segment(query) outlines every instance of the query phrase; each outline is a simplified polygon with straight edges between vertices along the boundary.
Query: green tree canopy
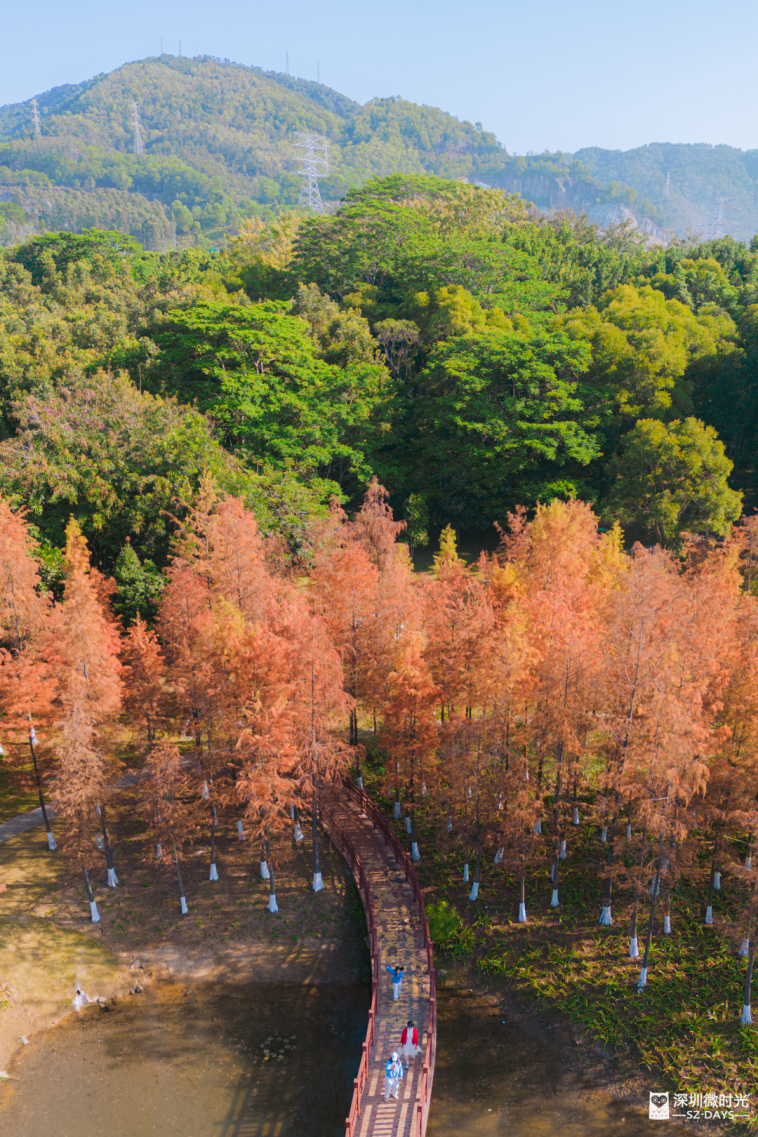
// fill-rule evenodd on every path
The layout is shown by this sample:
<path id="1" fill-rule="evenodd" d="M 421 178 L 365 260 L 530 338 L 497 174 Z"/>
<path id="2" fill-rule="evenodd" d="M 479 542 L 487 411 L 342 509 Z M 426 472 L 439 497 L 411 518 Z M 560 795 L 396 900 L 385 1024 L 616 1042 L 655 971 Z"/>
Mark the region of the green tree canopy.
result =
<path id="1" fill-rule="evenodd" d="M 608 513 L 646 533 L 665 545 L 677 547 L 682 531 L 725 535 L 741 513 L 742 495 L 728 486 L 728 479 L 733 467 L 714 429 L 693 417 L 681 421 L 676 420 L 667 425 L 657 420 L 640 420 L 625 437 L 621 455 L 614 464 L 615 479 L 608 501 Z"/>

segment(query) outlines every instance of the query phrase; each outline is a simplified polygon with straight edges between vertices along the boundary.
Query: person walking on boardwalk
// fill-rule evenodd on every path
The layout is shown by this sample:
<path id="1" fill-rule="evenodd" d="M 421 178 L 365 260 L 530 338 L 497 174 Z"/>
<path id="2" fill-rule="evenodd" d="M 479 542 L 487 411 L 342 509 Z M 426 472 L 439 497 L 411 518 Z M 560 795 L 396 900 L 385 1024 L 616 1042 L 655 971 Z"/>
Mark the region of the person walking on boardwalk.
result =
<path id="1" fill-rule="evenodd" d="M 393 988 L 393 996 L 396 1001 L 400 996 L 401 986 L 404 975 L 404 969 L 401 967 L 392 967 L 387 964 L 386 970 L 390 975 Z"/>
<path id="2" fill-rule="evenodd" d="M 406 1071 L 409 1069 L 410 1059 L 415 1059 L 420 1052 L 419 1039 L 418 1032 L 414 1024 L 413 1020 L 408 1020 L 407 1025 L 403 1031 L 401 1036 L 402 1054 L 405 1064 Z"/>
<path id="3" fill-rule="evenodd" d="M 397 1100 L 398 1098 L 399 1082 L 403 1079 L 405 1073 L 402 1061 L 397 1052 L 393 1052 L 390 1059 L 386 1062 L 384 1100 L 388 1102 L 390 1095 Z"/>

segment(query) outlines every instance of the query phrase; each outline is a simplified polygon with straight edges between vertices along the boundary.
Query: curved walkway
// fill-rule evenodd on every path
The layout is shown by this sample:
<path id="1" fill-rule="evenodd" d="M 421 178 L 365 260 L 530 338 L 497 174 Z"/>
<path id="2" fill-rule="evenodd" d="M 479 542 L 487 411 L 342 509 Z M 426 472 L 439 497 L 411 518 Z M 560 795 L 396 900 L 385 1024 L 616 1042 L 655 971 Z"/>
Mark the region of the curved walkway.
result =
<path id="1" fill-rule="evenodd" d="M 353 1107 L 346 1121 L 346 1137 L 423 1137 L 426 1130 L 436 1050 L 436 1004 L 431 945 L 421 894 L 410 860 L 387 823 L 370 800 L 352 785 L 348 785 L 345 792 L 326 795 L 321 815 L 333 839 L 351 864 L 367 916 L 374 971 L 374 995 L 361 1069 L 354 1085 Z M 400 1036 L 409 1017 L 416 1023 L 422 1051 L 401 1083 L 399 1100 L 383 1101 L 385 1064 L 393 1050 L 400 1050 Z M 405 972 L 401 997 L 395 1002 L 386 966 L 403 965 Z"/>

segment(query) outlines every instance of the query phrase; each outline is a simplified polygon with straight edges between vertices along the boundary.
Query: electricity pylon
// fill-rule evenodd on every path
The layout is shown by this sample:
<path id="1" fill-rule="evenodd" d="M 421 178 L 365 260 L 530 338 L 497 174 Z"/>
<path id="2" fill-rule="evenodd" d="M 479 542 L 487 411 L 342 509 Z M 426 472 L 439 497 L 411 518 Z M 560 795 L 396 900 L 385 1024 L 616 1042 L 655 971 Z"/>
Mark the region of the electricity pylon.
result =
<path id="1" fill-rule="evenodd" d="M 722 237 L 723 212 L 723 206 L 726 199 L 722 196 L 718 197 L 712 213 L 708 234 L 708 240 L 714 240 Z"/>
<path id="2" fill-rule="evenodd" d="M 328 142 L 326 138 L 315 134 L 295 132 L 295 146 L 303 151 L 302 165 L 299 171 L 302 178 L 298 206 L 309 208 L 316 212 L 323 212 L 323 205 L 318 184 L 318 177 L 329 174 L 328 155 Z"/>
<path id="3" fill-rule="evenodd" d="M 41 128 L 40 117 L 38 108 L 37 99 L 33 98 L 31 102 L 32 110 L 32 119 L 35 138 L 41 137 Z"/>
<path id="4" fill-rule="evenodd" d="M 135 155 L 143 155 L 144 151 L 137 103 L 135 100 L 132 105 L 132 117 L 134 136 L 134 151 Z"/>

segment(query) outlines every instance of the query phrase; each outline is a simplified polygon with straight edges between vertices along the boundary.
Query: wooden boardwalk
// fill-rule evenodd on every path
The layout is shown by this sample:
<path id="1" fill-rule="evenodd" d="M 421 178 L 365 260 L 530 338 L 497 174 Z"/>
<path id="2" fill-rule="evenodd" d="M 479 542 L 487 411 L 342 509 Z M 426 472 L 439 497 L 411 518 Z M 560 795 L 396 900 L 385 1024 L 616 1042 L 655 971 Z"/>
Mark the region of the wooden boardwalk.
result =
<path id="1" fill-rule="evenodd" d="M 434 1055 L 435 1041 L 433 972 L 429 968 L 430 956 L 426 946 L 424 918 L 407 878 L 406 869 L 368 813 L 361 810 L 361 803 L 342 794 L 333 794 L 325 802 L 327 809 L 357 851 L 368 882 L 376 937 L 378 969 L 378 983 L 373 1045 L 368 1053 L 368 1070 L 360 1097 L 360 1113 L 348 1130 L 350 1137 L 416 1137 L 425 1131 L 431 1082 L 429 1057 Z M 392 1052 L 401 1050 L 400 1037 L 408 1019 L 413 1019 L 418 1030 L 421 1053 L 410 1065 L 409 1072 L 400 1084 L 399 1100 L 384 1101 L 385 1064 Z M 391 979 L 384 968 L 399 965 L 405 970 L 400 999 L 394 1001 Z"/>

